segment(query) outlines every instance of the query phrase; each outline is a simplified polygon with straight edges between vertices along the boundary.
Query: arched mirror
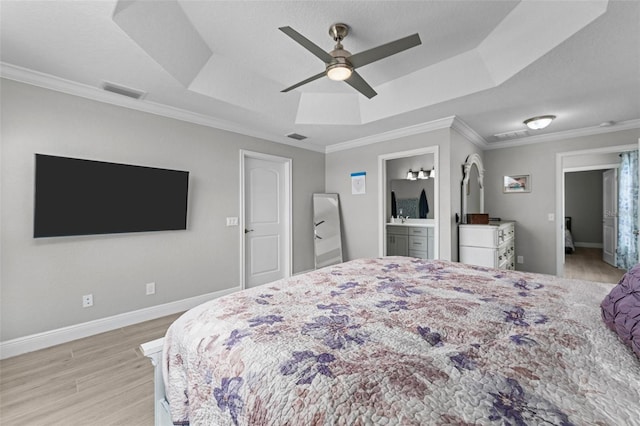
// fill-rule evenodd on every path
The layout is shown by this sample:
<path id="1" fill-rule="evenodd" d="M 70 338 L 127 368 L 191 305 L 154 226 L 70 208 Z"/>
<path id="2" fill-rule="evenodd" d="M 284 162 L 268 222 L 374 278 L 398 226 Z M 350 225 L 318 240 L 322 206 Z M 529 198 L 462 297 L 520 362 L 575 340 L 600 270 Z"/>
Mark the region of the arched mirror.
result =
<path id="1" fill-rule="evenodd" d="M 481 157 L 475 153 L 468 156 L 463 167 L 462 196 L 462 223 L 466 223 L 466 215 L 469 213 L 484 213 L 484 193 L 483 182 L 484 170 Z"/>
<path id="2" fill-rule="evenodd" d="M 343 258 L 341 240 L 341 230 L 338 194 L 321 194 L 317 193 L 313 194 L 314 224 L 314 243 L 315 267 L 319 268 L 343 262 Z"/>

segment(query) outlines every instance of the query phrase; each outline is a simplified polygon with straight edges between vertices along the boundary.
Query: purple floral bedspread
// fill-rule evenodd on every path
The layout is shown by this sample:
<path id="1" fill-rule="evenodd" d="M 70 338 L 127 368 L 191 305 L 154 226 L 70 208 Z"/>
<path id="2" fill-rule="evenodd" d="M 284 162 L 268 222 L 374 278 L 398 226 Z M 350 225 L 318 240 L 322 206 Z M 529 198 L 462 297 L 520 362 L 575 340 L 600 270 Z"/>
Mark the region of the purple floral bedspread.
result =
<path id="1" fill-rule="evenodd" d="M 174 424 L 211 425 L 471 425 L 640 425 L 640 363 L 601 321 L 599 305 L 612 286 L 536 274 L 489 269 L 455 263 L 396 257 L 352 261 L 215 299 L 187 312 L 170 327 L 166 336 L 163 366 L 168 399 Z"/>

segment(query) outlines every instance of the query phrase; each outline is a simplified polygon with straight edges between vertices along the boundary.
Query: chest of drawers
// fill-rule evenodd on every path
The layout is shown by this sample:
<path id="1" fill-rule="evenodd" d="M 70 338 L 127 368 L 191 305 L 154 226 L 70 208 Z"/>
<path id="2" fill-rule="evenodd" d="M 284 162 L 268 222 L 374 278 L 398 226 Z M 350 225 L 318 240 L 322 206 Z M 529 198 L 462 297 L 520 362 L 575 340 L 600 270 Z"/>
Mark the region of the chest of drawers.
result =
<path id="1" fill-rule="evenodd" d="M 515 222 L 511 221 L 501 221 L 499 222 L 493 222 L 488 225 L 459 225 L 459 234 L 460 262 L 474 265 L 513 270 L 515 269 Z"/>

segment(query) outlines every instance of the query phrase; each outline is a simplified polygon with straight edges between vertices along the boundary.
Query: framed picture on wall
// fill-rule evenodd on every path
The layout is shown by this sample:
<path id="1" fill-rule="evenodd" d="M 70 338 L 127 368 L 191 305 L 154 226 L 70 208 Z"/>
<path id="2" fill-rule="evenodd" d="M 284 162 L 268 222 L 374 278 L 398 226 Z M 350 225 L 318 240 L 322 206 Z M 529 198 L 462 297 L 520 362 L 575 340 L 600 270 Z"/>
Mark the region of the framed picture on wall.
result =
<path id="1" fill-rule="evenodd" d="M 510 176 L 504 176 L 503 187 L 503 193 L 524 193 L 531 192 L 531 180 L 530 175 L 512 175 Z"/>

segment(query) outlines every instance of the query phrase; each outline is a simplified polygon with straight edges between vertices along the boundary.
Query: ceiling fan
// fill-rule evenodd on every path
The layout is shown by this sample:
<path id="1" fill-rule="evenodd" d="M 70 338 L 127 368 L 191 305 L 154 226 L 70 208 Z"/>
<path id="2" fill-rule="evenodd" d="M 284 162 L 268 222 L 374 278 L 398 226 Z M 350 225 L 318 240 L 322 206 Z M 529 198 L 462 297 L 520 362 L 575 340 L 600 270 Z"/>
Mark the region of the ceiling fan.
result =
<path id="1" fill-rule="evenodd" d="M 324 71 L 306 79 L 281 91 L 287 92 L 322 77 L 326 75 L 330 79 L 338 81 L 344 81 L 365 96 L 370 99 L 378 93 L 362 78 L 355 69 L 403 51 L 421 44 L 420 38 L 417 33 L 353 55 L 342 47 L 341 41 L 348 35 L 349 28 L 346 24 L 336 23 L 330 27 L 329 34 L 336 43 L 333 51 L 326 52 L 308 39 L 289 26 L 278 28 L 325 63 L 326 67 Z"/>

